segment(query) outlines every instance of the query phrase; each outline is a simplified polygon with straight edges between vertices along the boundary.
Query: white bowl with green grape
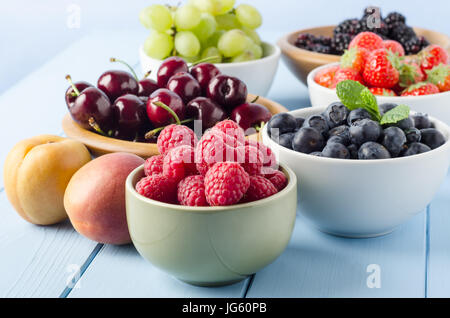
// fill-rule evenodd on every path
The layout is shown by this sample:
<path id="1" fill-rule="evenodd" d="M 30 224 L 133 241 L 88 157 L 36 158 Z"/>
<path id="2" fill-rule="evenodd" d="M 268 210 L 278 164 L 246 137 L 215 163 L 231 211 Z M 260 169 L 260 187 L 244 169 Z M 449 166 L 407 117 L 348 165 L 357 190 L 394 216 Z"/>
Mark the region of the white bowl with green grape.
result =
<path id="1" fill-rule="evenodd" d="M 266 96 L 269 90 L 276 72 L 281 54 L 280 50 L 277 46 L 261 41 L 256 29 L 262 24 L 262 18 L 255 7 L 245 4 L 241 4 L 234 8 L 235 0 L 190 0 L 186 4 L 176 7 L 172 7 L 161 5 L 152 5 L 142 10 L 139 16 L 141 23 L 151 31 L 139 49 L 140 60 L 143 73 L 154 71 L 150 74 L 151 78 L 156 76 L 156 71 L 166 57 L 177 55 L 191 63 L 202 61 L 213 63 L 226 75 L 237 77 L 246 83 L 250 92 L 257 95 Z"/>

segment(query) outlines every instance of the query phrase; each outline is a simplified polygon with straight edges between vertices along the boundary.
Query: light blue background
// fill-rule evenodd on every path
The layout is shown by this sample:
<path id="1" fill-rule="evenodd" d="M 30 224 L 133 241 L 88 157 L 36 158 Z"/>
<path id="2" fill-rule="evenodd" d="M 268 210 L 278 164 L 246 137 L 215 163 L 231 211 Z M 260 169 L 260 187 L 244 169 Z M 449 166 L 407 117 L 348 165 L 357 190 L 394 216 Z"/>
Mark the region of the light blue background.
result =
<path id="1" fill-rule="evenodd" d="M 84 35 L 93 32 L 106 30 L 111 32 L 127 29 L 134 33 L 142 33 L 143 39 L 147 32 L 139 23 L 137 17 L 140 9 L 152 3 L 165 3 L 176 4 L 184 1 L 174 0 L 122 1 L 100 0 L 19 0 L 9 1 L 3 0 L 0 6 L 0 94 L 8 88 L 32 71 L 51 59 L 59 52 Z M 261 12 L 265 22 L 259 30 L 263 37 L 270 41 L 274 41 L 283 34 L 293 30 L 311 26 L 334 24 L 346 18 L 359 16 L 366 5 L 376 5 L 381 7 L 384 14 L 394 10 L 399 11 L 407 16 L 407 22 L 411 25 L 430 28 L 450 35 L 450 5 L 448 0 L 436 0 L 428 3 L 422 0 L 386 0 L 382 1 L 346 0 L 335 1 L 327 0 L 238 0 L 238 2 L 253 3 Z M 81 10 L 81 24 L 79 29 L 71 29 L 67 28 L 68 9 L 71 4 L 77 4 Z M 86 63 L 89 63 L 89 49 L 86 49 Z M 138 43 L 123 43 L 123 45 L 138 45 Z M 92 46 L 92 50 L 100 49 Z"/>

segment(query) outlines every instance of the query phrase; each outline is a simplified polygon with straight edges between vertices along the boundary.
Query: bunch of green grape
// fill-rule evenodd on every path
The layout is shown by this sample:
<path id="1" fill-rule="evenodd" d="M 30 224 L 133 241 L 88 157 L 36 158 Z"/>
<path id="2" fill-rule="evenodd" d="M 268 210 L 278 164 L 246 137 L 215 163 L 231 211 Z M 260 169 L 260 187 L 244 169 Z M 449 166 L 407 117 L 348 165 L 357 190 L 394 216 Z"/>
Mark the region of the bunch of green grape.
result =
<path id="1" fill-rule="evenodd" d="M 234 8 L 235 0 L 189 0 L 184 6 L 174 7 L 158 4 L 152 5 L 142 10 L 139 15 L 140 22 L 151 31 L 144 44 L 144 50 L 147 55 L 156 59 L 163 59 L 169 56 L 175 55 L 183 57 L 187 62 L 194 62 L 208 58 L 210 63 L 242 62 L 261 58 L 263 54 L 260 37 L 255 30 L 262 24 L 262 17 L 256 8 L 247 4 L 241 4 Z"/>

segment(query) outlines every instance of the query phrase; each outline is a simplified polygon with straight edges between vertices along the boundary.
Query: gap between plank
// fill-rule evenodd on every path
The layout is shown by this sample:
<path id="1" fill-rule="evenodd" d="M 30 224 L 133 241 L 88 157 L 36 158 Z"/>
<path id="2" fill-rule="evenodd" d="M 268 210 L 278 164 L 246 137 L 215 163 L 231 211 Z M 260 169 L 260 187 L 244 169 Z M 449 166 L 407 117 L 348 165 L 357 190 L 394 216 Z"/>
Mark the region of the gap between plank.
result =
<path id="1" fill-rule="evenodd" d="M 82 277 L 87 269 L 100 251 L 103 248 L 104 244 L 100 243 L 98 243 L 88 257 L 80 269 L 80 272 L 75 282 L 73 282 L 73 286 L 75 286 Z M 66 287 L 63 291 L 59 297 L 60 298 L 67 298 L 73 289 L 73 287 Z"/>
<path id="2" fill-rule="evenodd" d="M 248 291 L 249 291 L 251 287 L 254 280 L 254 278 L 256 274 L 252 274 L 249 278 L 247 278 L 244 285 L 243 292 L 241 295 L 241 298 L 247 298 Z"/>
<path id="3" fill-rule="evenodd" d="M 428 298 L 428 268 L 430 252 L 430 215 L 431 205 L 430 203 L 427 207 L 426 212 L 426 221 L 425 242 L 425 277 L 424 296 L 426 298 Z"/>

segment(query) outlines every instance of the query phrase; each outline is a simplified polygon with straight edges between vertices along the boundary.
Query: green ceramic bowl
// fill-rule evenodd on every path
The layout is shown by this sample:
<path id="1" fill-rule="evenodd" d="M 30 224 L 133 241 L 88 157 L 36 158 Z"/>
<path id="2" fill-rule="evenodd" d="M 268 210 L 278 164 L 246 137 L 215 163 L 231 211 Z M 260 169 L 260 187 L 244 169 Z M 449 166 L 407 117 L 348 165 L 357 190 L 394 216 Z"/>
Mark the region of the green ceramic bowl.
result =
<path id="1" fill-rule="evenodd" d="M 285 189 L 274 195 L 265 199 L 253 202 L 223 207 L 189 207 L 164 203 L 146 198 L 135 191 L 135 184 L 144 176 L 143 165 L 134 170 L 126 179 L 126 206 L 128 226 L 133 243 L 140 254 L 155 266 L 183 281 L 191 284 L 205 286 L 224 285 L 239 281 L 256 272 L 273 261 L 282 253 L 291 237 L 295 221 L 297 204 L 297 180 L 293 171 L 285 166 L 281 166 L 288 179 L 288 184 Z"/>

